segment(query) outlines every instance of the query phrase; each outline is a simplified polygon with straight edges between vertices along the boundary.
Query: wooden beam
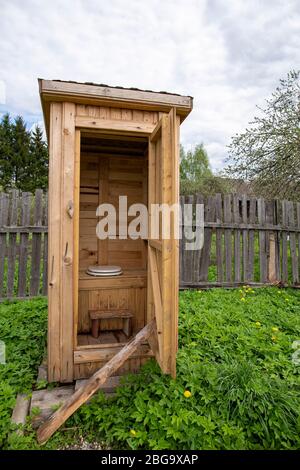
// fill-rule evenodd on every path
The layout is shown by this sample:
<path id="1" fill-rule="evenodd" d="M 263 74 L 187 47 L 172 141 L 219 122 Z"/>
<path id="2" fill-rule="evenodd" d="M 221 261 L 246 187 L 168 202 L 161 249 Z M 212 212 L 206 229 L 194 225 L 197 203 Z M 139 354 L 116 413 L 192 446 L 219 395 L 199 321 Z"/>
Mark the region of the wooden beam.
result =
<path id="1" fill-rule="evenodd" d="M 49 382 L 53 382 L 60 381 L 61 375 L 61 359 L 60 336 L 61 308 L 60 298 L 61 296 L 61 260 L 62 256 L 61 243 L 61 218 L 60 214 L 61 198 L 61 178 L 62 170 L 61 165 L 62 143 L 61 131 L 62 127 L 62 107 L 61 103 L 51 103 L 51 109 L 49 157 L 49 194 L 48 217 L 51 222 L 49 229 L 48 254 L 48 356 L 48 378 Z"/>
<path id="2" fill-rule="evenodd" d="M 114 357 L 118 353 L 122 350 L 122 345 L 116 343 L 111 345 L 113 346 L 103 348 L 98 343 L 98 348 L 80 349 L 78 348 L 74 353 L 74 364 L 79 364 L 95 362 L 101 362 L 108 361 Z M 147 344 L 139 346 L 136 352 L 133 357 L 145 357 L 152 356 L 150 348 Z"/>
<path id="3" fill-rule="evenodd" d="M 75 151 L 74 174 L 74 242 L 73 267 L 73 302 L 74 306 L 73 331 L 74 337 L 73 341 L 75 349 L 77 345 L 78 317 L 78 305 L 79 283 L 79 232 L 80 210 L 80 150 L 81 134 L 79 130 L 75 130 Z"/>
<path id="4" fill-rule="evenodd" d="M 78 250 L 78 246 L 74 246 L 74 190 L 75 160 L 74 158 L 76 149 L 75 142 L 75 104 L 71 103 L 63 103 L 62 114 L 62 148 L 61 163 L 62 167 L 61 184 L 61 242 L 62 246 L 61 285 L 61 320 L 60 325 L 56 325 L 56 328 L 60 327 L 61 331 L 61 382 L 69 382 L 73 381 L 73 376 L 74 322 L 73 312 L 74 306 L 73 300 L 74 282 L 74 251 Z M 79 175 L 77 175 L 77 185 Z"/>
<path id="5" fill-rule="evenodd" d="M 105 383 L 108 378 L 119 369 L 130 356 L 134 353 L 141 343 L 148 339 L 154 331 L 155 325 L 155 321 L 152 321 L 145 326 L 129 343 L 104 366 L 99 370 L 77 391 L 38 429 L 37 436 L 38 441 L 40 444 L 45 443 L 62 424 L 83 404 L 99 389 L 101 385 Z"/>
<path id="6" fill-rule="evenodd" d="M 155 124 L 147 122 L 122 121 L 114 120 L 107 120 L 86 116 L 77 116 L 75 121 L 78 128 L 93 129 L 105 129 L 106 131 L 121 132 L 133 132 L 138 134 L 147 135 L 151 134 L 151 133 L 155 127 Z"/>
<path id="7" fill-rule="evenodd" d="M 193 98 L 187 96 L 183 96 L 175 94 L 132 89 L 128 89 L 120 87 L 111 87 L 101 85 L 58 81 L 52 80 L 47 80 L 39 79 L 41 94 L 48 93 L 59 95 L 70 95 L 75 98 L 77 97 L 75 96 L 100 98 L 108 102 L 112 100 L 123 101 L 124 103 L 131 102 L 146 103 L 159 106 L 160 105 L 174 106 L 186 108 L 187 110 L 191 110 Z"/>

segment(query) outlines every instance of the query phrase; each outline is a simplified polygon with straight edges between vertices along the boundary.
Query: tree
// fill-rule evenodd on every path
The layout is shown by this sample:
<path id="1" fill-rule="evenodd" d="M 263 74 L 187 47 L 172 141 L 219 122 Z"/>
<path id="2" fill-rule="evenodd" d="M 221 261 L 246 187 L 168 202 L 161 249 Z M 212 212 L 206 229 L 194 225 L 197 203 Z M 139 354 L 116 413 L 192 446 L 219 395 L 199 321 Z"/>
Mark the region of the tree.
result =
<path id="1" fill-rule="evenodd" d="M 250 182 L 255 192 L 263 196 L 296 199 L 300 200 L 300 85 L 299 81 L 300 71 L 290 71 L 285 79 L 281 79 L 278 87 L 267 101 L 265 108 L 260 108 L 261 114 L 250 123 L 250 127 L 240 134 L 234 136 L 229 147 L 229 164 L 226 171 L 231 177 L 241 178 Z"/>
<path id="2" fill-rule="evenodd" d="M 48 151 L 47 146 L 43 138 L 43 133 L 41 128 L 37 125 L 31 134 L 30 150 L 31 156 L 30 163 L 27 170 L 29 174 L 34 175 L 34 180 L 28 186 L 28 190 L 32 191 L 37 188 L 47 189 L 48 181 Z"/>
<path id="3" fill-rule="evenodd" d="M 37 126 L 31 133 L 26 129 L 26 125 L 24 119 L 18 115 L 12 123 L 10 117 L 7 113 L 3 117 L 0 123 L 0 185 L 1 189 L 8 190 L 14 188 L 26 191 L 33 191 L 37 188 L 46 189 L 48 176 L 48 153 L 47 146 L 43 139 L 42 130 Z"/>
<path id="4" fill-rule="evenodd" d="M 228 192 L 229 188 L 227 182 L 222 178 L 214 175 L 211 169 L 207 152 L 204 148 L 203 144 L 198 144 L 193 151 L 189 151 L 186 153 L 182 145 L 180 148 L 180 188 L 181 194 L 190 194 L 201 193 L 204 195 L 214 194 L 218 192 Z"/>
<path id="5" fill-rule="evenodd" d="M 9 186 L 12 180 L 13 176 L 12 166 L 11 164 L 13 156 L 12 139 L 12 125 L 9 114 L 5 114 L 2 119 L 0 125 L 0 186 L 5 189 Z"/>

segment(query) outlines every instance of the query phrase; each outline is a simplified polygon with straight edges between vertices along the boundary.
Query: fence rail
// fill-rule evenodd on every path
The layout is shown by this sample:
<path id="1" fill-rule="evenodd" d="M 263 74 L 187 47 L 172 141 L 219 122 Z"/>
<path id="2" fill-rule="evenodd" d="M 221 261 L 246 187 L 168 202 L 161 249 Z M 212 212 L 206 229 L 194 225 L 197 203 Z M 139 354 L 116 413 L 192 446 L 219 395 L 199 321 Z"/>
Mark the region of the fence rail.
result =
<path id="1" fill-rule="evenodd" d="M 193 196 L 183 196 L 179 199 L 183 208 L 185 204 L 204 204 L 204 244 L 202 250 L 188 251 L 184 250 L 186 241 L 183 228 L 183 238 L 180 243 L 180 287 L 226 287 L 253 283 L 260 285 L 279 282 L 298 285 L 300 276 L 300 204 L 289 201 L 268 200 L 236 194 L 216 195 L 205 198 L 201 195 Z M 27 192 L 20 193 L 15 190 L 8 194 L 0 192 L 0 298 L 27 297 L 47 294 L 47 251 L 48 245 L 47 194 L 37 189 L 34 195 Z"/>

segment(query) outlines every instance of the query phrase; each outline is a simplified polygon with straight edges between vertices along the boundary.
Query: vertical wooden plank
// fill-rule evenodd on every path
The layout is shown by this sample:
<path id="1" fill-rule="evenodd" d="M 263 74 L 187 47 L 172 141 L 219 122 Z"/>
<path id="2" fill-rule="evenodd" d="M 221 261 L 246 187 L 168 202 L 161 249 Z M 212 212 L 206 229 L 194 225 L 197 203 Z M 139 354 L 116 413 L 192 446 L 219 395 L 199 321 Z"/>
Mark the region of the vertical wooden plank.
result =
<path id="1" fill-rule="evenodd" d="M 152 210 L 152 206 L 155 202 L 155 187 L 156 183 L 155 179 L 156 157 L 156 145 L 149 137 L 148 144 L 148 227 L 149 239 L 151 236 Z M 146 313 L 147 323 L 148 323 L 154 318 L 155 314 L 154 308 L 154 304 L 151 279 L 151 271 L 149 261 L 149 253 L 150 247 L 148 243 L 148 254 L 147 277 L 147 315 Z M 155 358 L 159 359 L 158 354 Z"/>
<path id="2" fill-rule="evenodd" d="M 18 296 L 22 297 L 26 296 L 26 289 L 27 271 L 28 249 L 28 245 L 29 233 L 20 233 L 19 258 L 18 281 Z M 21 211 L 21 225 L 24 227 L 29 226 L 30 222 L 31 195 L 29 192 L 23 192 L 21 202 L 22 200 Z"/>
<path id="3" fill-rule="evenodd" d="M 204 245 L 201 254 L 200 269 L 200 273 L 199 277 L 200 281 L 208 281 L 208 275 L 210 263 L 211 252 L 212 232 L 212 228 L 206 227 L 204 231 Z M 212 196 L 208 196 L 207 201 L 204 208 L 204 213 L 205 221 L 210 222 L 214 220 L 215 214 L 215 198 Z"/>
<path id="4" fill-rule="evenodd" d="M 49 233 L 45 232 L 43 238 L 43 255 L 42 253 L 43 261 L 43 269 L 42 288 L 42 293 L 43 295 L 47 295 L 48 289 L 48 234 Z M 48 195 L 46 192 L 44 199 L 44 204 L 43 225 L 48 228 Z"/>
<path id="5" fill-rule="evenodd" d="M 292 268 L 292 272 L 293 284 L 297 284 L 299 282 L 298 267 L 298 259 L 296 243 L 296 236 L 295 232 L 291 231 L 290 233 L 289 231 L 290 246 L 291 262 Z M 295 229 L 296 227 L 295 221 L 294 204 L 291 200 L 288 203 L 288 225 L 291 229 Z"/>
<path id="6" fill-rule="evenodd" d="M 14 288 L 15 272 L 16 250 L 16 246 L 17 236 L 15 232 L 10 232 L 8 239 L 9 240 L 8 247 L 8 255 L 7 278 L 7 297 L 14 297 Z M 16 227 L 18 222 L 18 190 L 12 190 L 10 199 L 9 218 L 9 223 L 11 227 Z"/>
<path id="7" fill-rule="evenodd" d="M 62 103 L 51 103 L 50 108 L 50 124 L 49 147 L 49 168 L 48 219 L 49 223 L 48 236 L 48 242 L 49 246 L 48 255 L 48 336 L 48 382 L 60 381 L 61 375 L 60 321 L 61 313 L 61 269 L 60 265 L 62 257 L 61 240 L 61 216 L 60 212 L 61 202 L 61 190 L 62 168 L 61 162 L 62 146 L 62 137 L 61 133 L 62 127 Z"/>
<path id="8" fill-rule="evenodd" d="M 237 283 L 241 282 L 241 233 L 239 229 L 235 227 L 234 232 L 234 279 Z M 241 219 L 240 214 L 240 203 L 241 197 L 236 194 L 233 197 L 233 216 L 235 224 L 240 224 Z M 243 250 L 243 267 L 245 261 L 244 254 Z M 243 203 L 243 198 L 242 201 Z"/>
<path id="9" fill-rule="evenodd" d="M 282 224 L 283 228 L 282 235 L 282 282 L 287 283 L 288 281 L 288 254 L 287 233 L 288 220 L 287 205 L 287 201 L 283 199 L 282 204 Z"/>
<path id="10" fill-rule="evenodd" d="M 259 242 L 260 264 L 260 282 L 265 283 L 267 282 L 267 267 L 266 244 L 266 235 L 264 230 L 259 230 Z M 261 226 L 265 225 L 266 214 L 265 207 L 265 201 L 263 198 L 259 198 L 258 201 L 258 219 L 259 223 Z"/>
<path id="11" fill-rule="evenodd" d="M 3 232 L 0 232 L 0 298 L 5 296 L 4 287 L 4 280 L 5 264 L 6 254 L 7 234 L 5 231 L 5 227 L 7 226 L 8 222 L 8 217 L 9 201 L 7 193 L 0 192 L 0 229 L 4 230 Z"/>
<path id="12" fill-rule="evenodd" d="M 184 253 L 185 255 L 184 248 L 185 242 L 184 227 L 184 223 L 183 219 L 184 209 L 185 198 L 184 196 L 180 196 L 180 203 L 181 221 L 180 234 L 181 232 L 180 247 L 180 257 L 179 261 L 180 271 L 180 282 L 181 286 L 185 281 L 184 260 Z"/>
<path id="13" fill-rule="evenodd" d="M 109 161 L 107 157 L 101 157 L 99 161 L 99 205 L 104 203 L 108 203 L 109 185 L 109 179 L 108 181 L 109 173 Z M 103 265 L 107 265 L 109 261 L 108 254 L 108 238 L 102 240 L 98 239 L 97 245 L 98 247 L 98 264 Z"/>
<path id="14" fill-rule="evenodd" d="M 217 273 L 217 281 L 219 282 L 223 282 L 223 252 L 222 248 L 223 230 L 222 228 L 217 228 L 216 231 L 216 251 Z M 219 192 L 217 195 L 216 193 L 216 222 L 222 226 L 223 219 L 222 200 L 222 196 Z"/>
<path id="15" fill-rule="evenodd" d="M 201 257 L 202 250 L 195 250 L 191 252 L 193 257 L 193 282 L 196 283 L 199 281 Z M 196 206 L 204 203 L 204 199 L 202 195 L 201 194 L 197 194 L 195 198 L 195 202 Z"/>
<path id="16" fill-rule="evenodd" d="M 176 375 L 176 366 L 177 334 L 176 330 L 178 311 L 178 302 L 177 251 L 177 243 L 174 237 L 174 220 L 171 229 L 171 239 L 162 239 L 162 246 L 161 259 L 162 266 L 161 270 L 163 307 L 163 339 L 162 368 L 165 373 L 170 373 L 174 378 Z M 162 170 L 161 177 L 161 203 L 166 203 L 170 205 L 179 201 L 175 199 L 178 189 L 176 186 L 178 178 L 174 172 L 176 166 L 178 172 L 179 164 L 179 158 L 178 151 L 176 110 L 173 108 L 168 115 L 163 116 L 162 127 L 161 166 Z"/>
<path id="17" fill-rule="evenodd" d="M 297 235 L 298 241 L 298 275 L 300 275 L 300 204 L 298 201 L 296 204 L 297 222 L 297 228 L 299 231 Z"/>
<path id="18" fill-rule="evenodd" d="M 248 275 L 248 231 L 247 229 L 243 229 L 242 233 L 243 249 L 243 277 L 245 283 L 249 280 Z M 245 224 L 249 223 L 248 222 L 248 198 L 246 194 L 245 193 L 242 197 L 242 222 Z"/>
<path id="19" fill-rule="evenodd" d="M 74 266 L 74 212 L 68 210 L 70 206 L 74 208 L 74 181 L 75 159 L 75 104 L 63 102 L 62 129 L 62 154 L 61 163 L 62 167 L 61 190 L 62 195 L 60 211 L 61 211 L 62 252 L 61 267 L 62 272 L 61 313 L 61 319 L 60 323 L 61 327 L 61 382 L 69 382 L 73 381 L 73 369 L 74 333 L 73 329 L 74 287 L 74 274 L 73 270 Z"/>
<path id="20" fill-rule="evenodd" d="M 266 231 L 266 238 L 267 260 L 268 264 L 267 269 L 267 274 L 268 282 L 274 283 L 277 279 L 276 274 L 276 247 L 275 234 L 271 231 Z M 266 201 L 266 223 L 269 225 L 274 225 L 275 215 L 275 201 Z"/>
<path id="21" fill-rule="evenodd" d="M 226 228 L 225 231 L 225 278 L 226 282 L 232 282 L 232 233 L 231 229 Z M 232 209 L 231 207 L 232 195 L 227 193 L 224 197 L 224 222 L 229 224 L 232 220 Z"/>
<path id="22" fill-rule="evenodd" d="M 185 249 L 185 243 L 184 246 L 184 251 L 183 255 L 184 267 L 184 281 L 188 283 L 192 283 L 195 279 L 193 267 L 194 263 L 193 264 L 194 258 L 194 251 Z M 185 197 L 185 204 L 188 205 L 193 205 L 194 201 L 194 197 L 193 195 L 189 195 Z M 188 221 L 185 216 L 184 221 L 184 226 L 185 228 L 188 224 L 190 230 L 192 230 L 193 226 L 193 219 L 189 221 Z"/>
<path id="23" fill-rule="evenodd" d="M 280 261 L 281 251 L 280 246 L 281 248 L 281 231 L 276 231 L 274 235 L 275 237 L 275 258 L 276 276 L 276 280 L 280 280 L 281 278 L 281 265 Z M 276 225 L 280 225 L 280 201 L 278 200 L 274 200 L 274 224 Z"/>
<path id="24" fill-rule="evenodd" d="M 75 130 L 75 150 L 74 173 L 74 243 L 73 264 L 73 295 L 74 313 L 73 326 L 74 336 L 73 340 L 74 344 L 74 350 L 77 346 L 78 323 L 79 313 L 78 311 L 79 307 L 79 232 L 80 210 L 80 158 L 81 136 L 80 130 Z M 87 320 L 89 324 L 89 317 Z"/>
<path id="25" fill-rule="evenodd" d="M 252 230 L 249 230 L 248 251 L 248 273 L 247 277 L 249 281 L 254 281 L 254 273 L 255 251 L 255 230 L 250 229 Z M 255 224 L 256 220 L 256 216 L 257 200 L 253 197 L 250 198 L 249 220 L 250 224 Z"/>
<path id="26" fill-rule="evenodd" d="M 41 252 L 41 233 L 32 233 L 32 243 L 31 266 L 30 296 L 35 296 L 39 294 L 40 280 Z M 35 192 L 34 219 L 33 226 L 37 227 L 42 225 L 43 203 L 42 198 L 43 194 L 42 190 L 38 189 Z"/>

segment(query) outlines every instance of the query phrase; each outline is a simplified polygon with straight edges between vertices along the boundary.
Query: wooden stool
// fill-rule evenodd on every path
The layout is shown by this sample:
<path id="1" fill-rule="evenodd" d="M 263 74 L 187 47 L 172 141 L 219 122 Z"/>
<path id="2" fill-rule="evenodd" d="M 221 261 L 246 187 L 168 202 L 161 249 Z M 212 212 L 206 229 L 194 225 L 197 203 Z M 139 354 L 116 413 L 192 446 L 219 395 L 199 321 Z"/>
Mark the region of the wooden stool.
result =
<path id="1" fill-rule="evenodd" d="M 132 322 L 133 314 L 129 310 L 125 309 L 116 309 L 112 310 L 89 310 L 89 315 L 92 322 L 92 335 L 94 338 L 98 338 L 100 331 L 100 320 L 122 319 L 123 327 L 123 331 L 126 336 L 130 337 L 132 333 Z"/>

